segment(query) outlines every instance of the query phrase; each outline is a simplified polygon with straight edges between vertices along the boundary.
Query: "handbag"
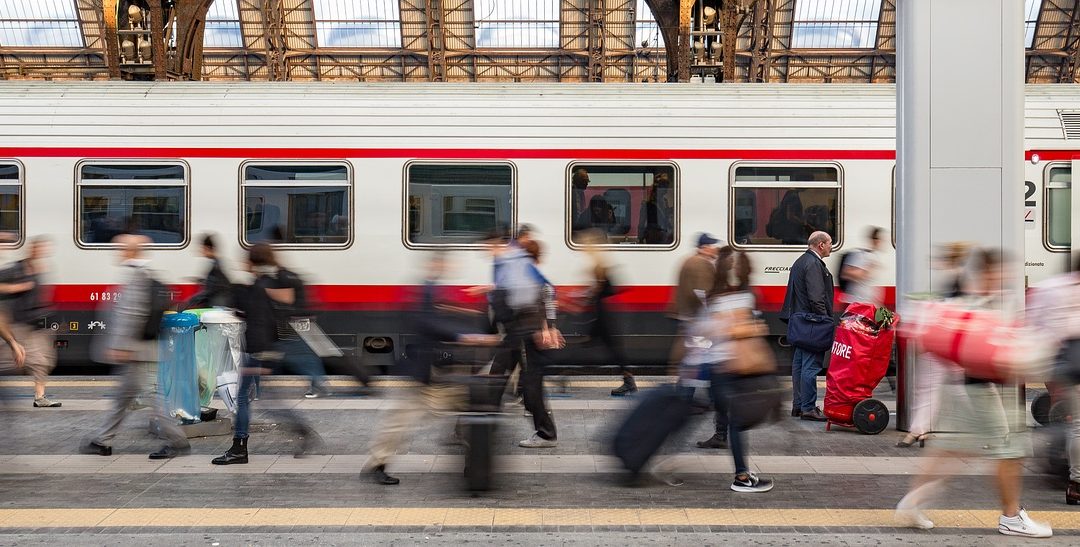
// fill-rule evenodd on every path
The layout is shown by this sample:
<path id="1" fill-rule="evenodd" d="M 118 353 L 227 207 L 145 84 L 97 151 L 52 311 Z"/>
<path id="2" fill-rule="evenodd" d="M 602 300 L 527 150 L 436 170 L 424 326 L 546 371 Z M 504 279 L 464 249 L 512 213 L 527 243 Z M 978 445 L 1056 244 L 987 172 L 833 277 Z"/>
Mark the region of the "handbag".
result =
<path id="1" fill-rule="evenodd" d="M 748 314 L 744 315 L 733 315 L 731 325 L 728 331 L 733 357 L 724 363 L 723 371 L 729 374 L 741 376 L 772 374 L 776 372 L 777 368 L 775 356 L 764 338 L 768 333 L 768 328 L 762 321 L 755 319 Z"/>
<path id="2" fill-rule="evenodd" d="M 820 353 L 828 351 L 832 344 L 834 332 L 834 323 L 831 316 L 817 314 L 809 312 L 797 312 L 791 315 L 788 324 L 788 341 L 795 347 L 815 353 Z"/>

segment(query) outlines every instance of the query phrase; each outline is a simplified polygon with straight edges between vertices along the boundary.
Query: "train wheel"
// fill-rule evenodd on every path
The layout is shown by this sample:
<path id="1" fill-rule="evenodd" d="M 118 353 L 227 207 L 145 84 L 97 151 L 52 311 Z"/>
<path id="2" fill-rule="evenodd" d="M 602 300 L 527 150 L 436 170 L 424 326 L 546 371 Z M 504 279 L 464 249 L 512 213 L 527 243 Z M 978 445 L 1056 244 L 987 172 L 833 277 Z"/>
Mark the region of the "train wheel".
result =
<path id="1" fill-rule="evenodd" d="M 1031 406 L 1031 413 L 1036 422 L 1044 426 L 1050 423 L 1051 405 L 1051 397 L 1049 393 L 1042 393 L 1033 400 Z"/>
<path id="2" fill-rule="evenodd" d="M 888 425 L 890 417 L 889 412 L 885 404 L 878 400 L 874 399 L 867 399 L 858 403 L 853 410 L 852 420 L 856 428 L 861 432 L 865 434 L 875 435 L 885 430 Z"/>

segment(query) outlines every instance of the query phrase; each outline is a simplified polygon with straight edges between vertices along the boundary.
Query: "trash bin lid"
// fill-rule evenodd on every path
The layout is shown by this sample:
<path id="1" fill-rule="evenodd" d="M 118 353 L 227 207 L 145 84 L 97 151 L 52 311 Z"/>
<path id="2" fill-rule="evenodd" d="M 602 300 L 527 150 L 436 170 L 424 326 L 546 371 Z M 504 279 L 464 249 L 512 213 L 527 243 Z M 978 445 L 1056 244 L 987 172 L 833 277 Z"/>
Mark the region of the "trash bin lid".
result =
<path id="1" fill-rule="evenodd" d="M 162 328 L 189 327 L 194 327 L 199 324 L 199 320 L 196 315 L 184 312 L 186 313 L 168 313 L 163 316 L 161 324 Z"/>
<path id="2" fill-rule="evenodd" d="M 243 323 L 243 321 L 230 311 L 225 309 L 216 309 L 203 312 L 200 319 L 203 324 L 236 324 Z"/>
<path id="3" fill-rule="evenodd" d="M 198 308 L 194 309 L 189 309 L 183 310 L 184 313 L 188 313 L 193 314 L 200 318 L 205 313 L 217 310 L 219 308 Z"/>

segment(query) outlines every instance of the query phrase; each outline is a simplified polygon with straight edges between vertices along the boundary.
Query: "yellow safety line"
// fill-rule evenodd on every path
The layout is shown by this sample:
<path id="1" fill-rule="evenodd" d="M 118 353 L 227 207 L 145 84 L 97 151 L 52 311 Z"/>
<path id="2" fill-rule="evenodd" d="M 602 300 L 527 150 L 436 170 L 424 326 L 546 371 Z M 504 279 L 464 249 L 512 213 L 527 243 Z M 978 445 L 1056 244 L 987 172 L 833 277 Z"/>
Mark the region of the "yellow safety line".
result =
<path id="1" fill-rule="evenodd" d="M 395 508 L 367 507 L 341 508 L 222 508 L 189 507 L 175 508 L 0 509 L 0 528 L 165 527 L 341 526 L 638 526 L 675 525 L 741 526 L 896 527 L 893 510 L 859 509 L 734 509 L 700 508 L 488 508 L 407 507 Z M 996 528 L 999 514 L 996 510 L 946 510 L 927 511 L 938 528 Z M 1031 516 L 1059 530 L 1080 530 L 1080 511 L 1034 511 Z"/>

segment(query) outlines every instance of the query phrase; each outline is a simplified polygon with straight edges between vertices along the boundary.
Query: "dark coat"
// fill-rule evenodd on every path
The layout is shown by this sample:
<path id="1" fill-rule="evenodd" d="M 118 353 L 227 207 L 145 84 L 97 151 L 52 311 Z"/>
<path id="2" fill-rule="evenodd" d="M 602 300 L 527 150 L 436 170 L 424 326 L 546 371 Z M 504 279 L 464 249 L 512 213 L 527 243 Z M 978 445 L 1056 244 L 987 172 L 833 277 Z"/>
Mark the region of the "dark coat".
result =
<path id="1" fill-rule="evenodd" d="M 210 269 L 204 279 L 200 291 L 193 296 L 183 305 L 183 309 L 191 309 L 227 305 L 231 300 L 230 292 L 232 288 L 231 282 L 223 270 L 219 261 L 214 259 Z"/>
<path id="2" fill-rule="evenodd" d="M 834 285 L 832 276 L 825 264 L 818 256 L 808 249 L 793 264 L 789 273 L 789 278 L 784 303 L 779 316 L 782 321 L 787 322 L 791 315 L 798 312 L 807 312 L 829 316 L 833 316 L 834 290 Z"/>

